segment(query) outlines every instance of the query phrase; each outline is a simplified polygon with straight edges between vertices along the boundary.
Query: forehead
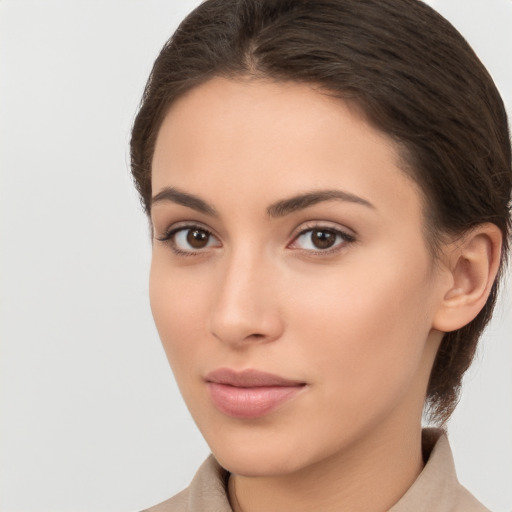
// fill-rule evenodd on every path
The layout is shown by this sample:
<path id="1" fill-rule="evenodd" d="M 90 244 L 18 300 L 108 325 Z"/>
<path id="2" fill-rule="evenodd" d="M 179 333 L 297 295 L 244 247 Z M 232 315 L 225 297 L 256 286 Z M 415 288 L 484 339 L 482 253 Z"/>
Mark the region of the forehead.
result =
<path id="1" fill-rule="evenodd" d="M 225 200 L 227 195 L 239 197 L 241 205 L 252 199 L 279 200 L 282 196 L 311 189 L 338 187 L 367 198 L 374 204 L 389 207 L 398 201 L 410 208 L 418 207 L 419 193 L 416 186 L 400 168 L 400 158 L 395 144 L 389 137 L 369 125 L 355 108 L 306 84 L 249 80 L 216 78 L 192 90 L 173 104 L 162 124 L 157 138 L 152 169 L 152 186 L 154 195 L 162 187 L 173 186 L 196 193 L 207 191 L 214 199 Z"/>

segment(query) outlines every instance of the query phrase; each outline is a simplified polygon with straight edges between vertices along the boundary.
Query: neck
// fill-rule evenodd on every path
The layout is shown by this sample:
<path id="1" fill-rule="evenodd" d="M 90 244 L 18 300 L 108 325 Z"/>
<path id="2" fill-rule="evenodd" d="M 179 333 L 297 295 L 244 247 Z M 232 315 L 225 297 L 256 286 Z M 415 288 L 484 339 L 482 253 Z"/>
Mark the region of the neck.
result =
<path id="1" fill-rule="evenodd" d="M 254 512 L 264 510 L 268 512 L 286 511 L 303 512 L 320 509 L 324 512 L 347 510 L 354 512 L 383 512 L 389 510 L 405 493 L 415 480 L 423 468 L 421 444 L 421 427 L 418 423 L 415 428 L 406 428 L 402 425 L 391 429 L 380 429 L 377 435 L 373 433 L 360 439 L 341 452 L 292 474 L 268 477 L 247 477 L 236 475 L 230 476 L 229 489 L 230 498 L 234 512 Z"/>

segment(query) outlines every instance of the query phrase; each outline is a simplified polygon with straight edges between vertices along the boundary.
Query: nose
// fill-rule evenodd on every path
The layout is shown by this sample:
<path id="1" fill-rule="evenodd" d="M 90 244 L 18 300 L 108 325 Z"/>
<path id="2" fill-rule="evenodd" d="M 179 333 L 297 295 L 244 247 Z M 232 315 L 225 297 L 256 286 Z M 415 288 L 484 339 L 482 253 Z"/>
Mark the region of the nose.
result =
<path id="1" fill-rule="evenodd" d="M 242 349 L 256 342 L 265 343 L 277 340 L 283 332 L 283 319 L 279 309 L 276 279 L 274 265 L 263 258 L 250 257 L 239 254 L 224 263 L 225 269 L 221 272 L 216 299 L 213 305 L 210 320 L 210 330 L 214 337 L 236 349 Z"/>

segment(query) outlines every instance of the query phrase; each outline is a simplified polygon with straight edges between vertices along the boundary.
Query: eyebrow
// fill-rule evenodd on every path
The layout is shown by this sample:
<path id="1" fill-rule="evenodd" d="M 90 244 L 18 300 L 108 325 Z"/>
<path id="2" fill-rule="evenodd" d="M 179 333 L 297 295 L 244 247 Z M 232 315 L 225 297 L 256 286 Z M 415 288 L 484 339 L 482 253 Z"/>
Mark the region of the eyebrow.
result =
<path id="1" fill-rule="evenodd" d="M 321 190 L 308 192 L 286 199 L 278 201 L 267 208 L 267 214 L 271 217 L 275 218 L 284 216 L 296 211 L 304 209 L 325 201 L 340 200 L 365 206 L 375 210 L 375 206 L 365 199 L 351 193 L 334 189 L 332 190 Z"/>
<path id="2" fill-rule="evenodd" d="M 273 218 L 277 218 L 282 217 L 299 210 L 305 209 L 322 202 L 336 200 L 362 205 L 371 209 L 375 209 L 374 205 L 365 199 L 351 193 L 334 189 L 320 190 L 303 193 L 286 199 L 280 200 L 274 203 L 267 208 L 267 215 Z M 211 216 L 220 217 L 216 209 L 198 196 L 184 192 L 174 187 L 166 187 L 159 192 L 152 198 L 151 205 L 161 202 L 168 201 L 190 208 L 199 212 Z"/>
<path id="3" fill-rule="evenodd" d="M 154 196 L 152 197 L 151 206 L 153 206 L 157 203 L 168 201 L 190 208 L 204 214 L 216 217 L 219 216 L 215 208 L 199 197 L 182 191 L 173 187 L 166 187 Z"/>

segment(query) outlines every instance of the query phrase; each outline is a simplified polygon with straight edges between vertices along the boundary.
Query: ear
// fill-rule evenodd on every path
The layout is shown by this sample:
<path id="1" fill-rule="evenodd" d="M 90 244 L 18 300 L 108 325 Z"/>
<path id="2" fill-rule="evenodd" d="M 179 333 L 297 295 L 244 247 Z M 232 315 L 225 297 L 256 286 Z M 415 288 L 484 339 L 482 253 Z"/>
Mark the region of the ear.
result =
<path id="1" fill-rule="evenodd" d="M 445 253 L 446 259 L 446 268 L 450 274 L 449 284 L 444 288 L 442 299 L 434 318 L 433 328 L 443 332 L 448 332 L 456 330 L 470 323 L 478 314 L 485 305 L 498 271 L 501 256 L 502 234 L 497 225 L 486 223 L 477 226 L 466 233 L 462 238 L 450 243 Z"/>

